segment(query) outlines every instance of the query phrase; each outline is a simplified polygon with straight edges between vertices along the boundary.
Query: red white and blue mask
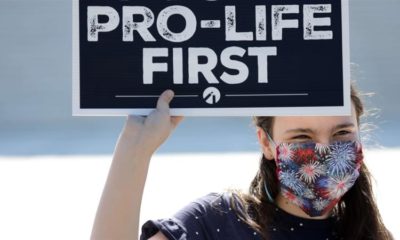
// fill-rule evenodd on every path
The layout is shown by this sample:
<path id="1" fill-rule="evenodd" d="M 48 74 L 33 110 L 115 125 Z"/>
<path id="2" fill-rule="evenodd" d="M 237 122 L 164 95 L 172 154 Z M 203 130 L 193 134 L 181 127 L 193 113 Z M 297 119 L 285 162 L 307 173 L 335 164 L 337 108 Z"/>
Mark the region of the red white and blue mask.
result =
<path id="1" fill-rule="evenodd" d="M 328 145 L 313 142 L 293 143 L 282 143 L 276 146 L 276 159 L 277 169 L 276 174 L 280 184 L 280 193 L 292 203 L 298 206 L 307 214 L 312 217 L 323 215 L 333 209 L 336 204 L 341 198 L 354 184 L 358 177 L 363 158 L 362 147 L 360 141 L 338 141 Z"/>

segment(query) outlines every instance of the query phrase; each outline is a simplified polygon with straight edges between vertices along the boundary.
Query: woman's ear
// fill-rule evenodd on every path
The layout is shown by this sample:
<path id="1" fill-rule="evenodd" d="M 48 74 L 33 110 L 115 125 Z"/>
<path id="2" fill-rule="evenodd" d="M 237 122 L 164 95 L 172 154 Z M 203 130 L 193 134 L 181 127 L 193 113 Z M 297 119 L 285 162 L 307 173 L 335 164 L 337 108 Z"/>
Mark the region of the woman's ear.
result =
<path id="1" fill-rule="evenodd" d="M 257 135 L 260 146 L 265 158 L 269 160 L 274 160 L 273 147 L 272 147 L 268 138 L 265 131 L 260 127 L 257 127 Z"/>

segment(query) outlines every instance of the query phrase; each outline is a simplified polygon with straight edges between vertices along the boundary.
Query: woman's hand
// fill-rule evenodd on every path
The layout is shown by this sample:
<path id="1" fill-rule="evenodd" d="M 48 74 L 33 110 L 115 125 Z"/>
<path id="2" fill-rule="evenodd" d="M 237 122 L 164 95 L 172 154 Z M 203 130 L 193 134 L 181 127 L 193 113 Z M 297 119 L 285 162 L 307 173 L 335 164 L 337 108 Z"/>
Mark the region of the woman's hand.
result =
<path id="1" fill-rule="evenodd" d="M 168 137 L 172 131 L 184 117 L 171 117 L 169 113 L 169 104 L 173 97 L 174 93 L 170 90 L 166 90 L 160 96 L 157 103 L 157 107 L 148 117 L 133 116 L 129 116 L 121 134 L 115 149 L 113 159 L 97 212 L 91 235 L 91 240 L 126 239 L 138 239 L 140 209 L 144 187 L 148 171 L 151 156 L 156 150 Z"/>
<path id="2" fill-rule="evenodd" d="M 122 136 L 126 137 L 142 148 L 142 150 L 147 152 L 150 154 L 154 153 L 160 145 L 164 142 L 179 123 L 183 120 L 183 116 L 170 116 L 170 111 L 169 104 L 173 98 L 174 94 L 173 90 L 167 90 L 162 93 L 158 99 L 156 109 L 151 112 L 147 117 L 132 115 L 128 116 L 126 123 L 122 132 Z"/>

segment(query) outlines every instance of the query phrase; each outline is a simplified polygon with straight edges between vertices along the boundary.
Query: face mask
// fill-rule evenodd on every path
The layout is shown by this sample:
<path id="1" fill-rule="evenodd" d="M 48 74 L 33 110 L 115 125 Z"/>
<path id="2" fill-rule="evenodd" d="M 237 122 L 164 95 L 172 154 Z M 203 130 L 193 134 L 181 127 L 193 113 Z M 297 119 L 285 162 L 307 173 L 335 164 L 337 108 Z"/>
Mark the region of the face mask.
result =
<path id="1" fill-rule="evenodd" d="M 361 144 L 357 141 L 339 141 L 329 145 L 325 145 L 313 142 L 297 143 L 282 143 L 276 147 L 276 151 L 277 177 L 280 183 L 280 191 L 283 196 L 292 203 L 298 206 L 307 214 L 312 217 L 323 215 L 331 210 L 341 198 L 354 184 L 359 175 L 359 171 L 363 157 Z"/>

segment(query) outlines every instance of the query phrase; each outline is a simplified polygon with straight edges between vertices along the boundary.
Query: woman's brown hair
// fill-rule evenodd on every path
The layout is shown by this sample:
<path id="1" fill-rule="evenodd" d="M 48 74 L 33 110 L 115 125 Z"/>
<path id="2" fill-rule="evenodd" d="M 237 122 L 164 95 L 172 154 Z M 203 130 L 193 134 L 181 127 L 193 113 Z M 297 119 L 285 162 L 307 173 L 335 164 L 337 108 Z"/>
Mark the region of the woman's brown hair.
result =
<path id="1" fill-rule="evenodd" d="M 334 210 L 334 214 L 337 220 L 335 230 L 340 239 L 349 240 L 364 240 L 368 239 L 379 240 L 389 240 L 393 239 L 389 231 L 385 228 L 373 195 L 371 180 L 371 176 L 366 166 L 362 163 L 360 174 L 354 185 L 342 198 Z M 278 187 L 279 183 L 275 174 L 276 166 L 274 161 L 268 160 L 262 153 L 259 170 L 252 181 L 247 194 L 239 191 L 233 192 L 232 204 L 235 208 L 234 199 L 239 200 L 241 207 L 235 209 L 240 218 L 259 233 L 265 240 L 269 240 L 267 228 L 274 222 L 276 212 L 275 210 L 276 206 L 269 201 L 265 188 L 267 188 L 269 193 L 274 200 L 279 192 Z M 363 104 L 356 89 L 352 85 L 351 90 L 351 99 L 356 111 L 357 120 L 360 124 L 360 119 L 364 112 Z M 254 124 L 270 134 L 273 126 L 274 117 L 253 117 Z"/>

